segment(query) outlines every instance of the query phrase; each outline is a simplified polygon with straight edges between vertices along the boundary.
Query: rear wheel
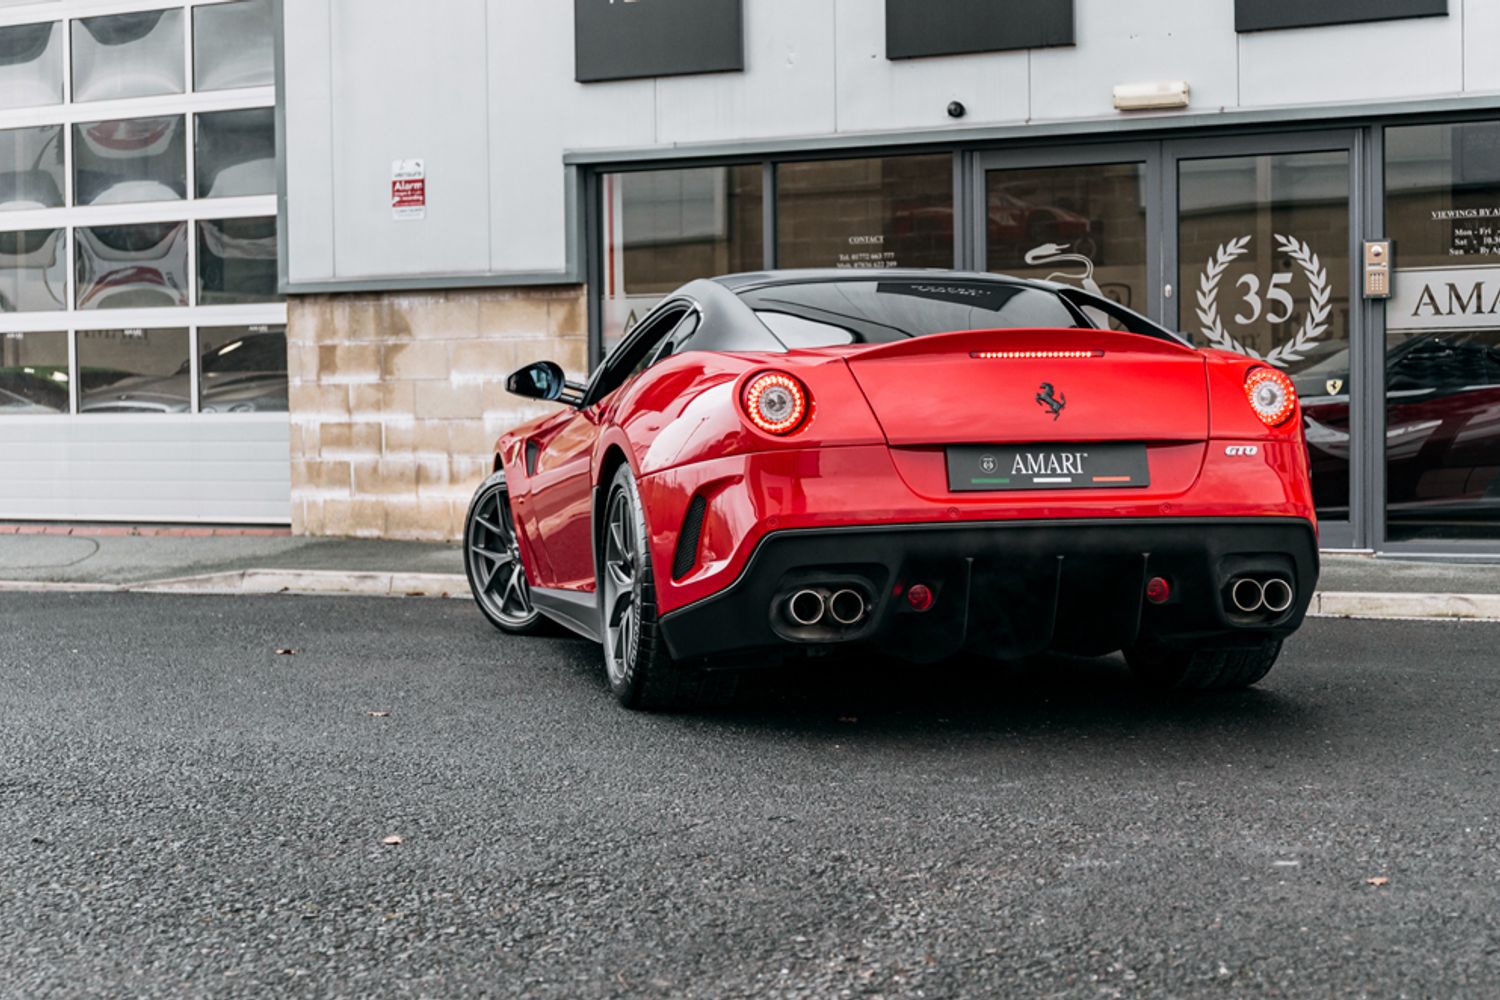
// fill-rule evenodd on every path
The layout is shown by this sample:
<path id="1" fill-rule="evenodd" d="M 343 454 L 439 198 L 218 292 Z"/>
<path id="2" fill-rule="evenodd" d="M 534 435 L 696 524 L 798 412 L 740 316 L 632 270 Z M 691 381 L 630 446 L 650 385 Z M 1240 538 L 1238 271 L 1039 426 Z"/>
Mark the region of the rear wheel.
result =
<path id="1" fill-rule="evenodd" d="M 470 505 L 465 524 L 465 566 L 472 593 L 480 609 L 493 625 L 508 633 L 529 635 L 545 631 L 548 624 L 532 604 L 529 583 L 521 556 L 504 476 L 497 473 L 481 485 Z"/>
<path id="2" fill-rule="evenodd" d="M 1200 648 L 1144 643 L 1125 651 L 1126 660 L 1135 675 L 1147 685 L 1160 690 L 1202 691 L 1243 689 L 1254 685 L 1268 673 L 1278 658 L 1282 645 L 1281 639 L 1269 639 L 1253 646 L 1216 648 Z"/>
<path id="3" fill-rule="evenodd" d="M 674 662 L 660 633 L 651 561 L 646 541 L 648 535 L 642 503 L 630 467 L 623 463 L 614 475 L 606 496 L 599 548 L 601 555 L 598 586 L 602 599 L 605 662 L 610 688 L 619 702 L 629 708 L 652 710 L 692 708 L 726 704 L 733 697 L 736 679 L 733 675 L 684 667 Z"/>

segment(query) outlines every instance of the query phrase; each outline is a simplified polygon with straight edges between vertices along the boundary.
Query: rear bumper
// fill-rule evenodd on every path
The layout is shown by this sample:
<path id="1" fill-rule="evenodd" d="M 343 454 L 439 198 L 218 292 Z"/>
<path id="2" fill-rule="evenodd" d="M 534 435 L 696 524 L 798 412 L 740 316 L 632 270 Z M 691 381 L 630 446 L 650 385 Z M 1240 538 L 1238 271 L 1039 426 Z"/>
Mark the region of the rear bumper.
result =
<path id="1" fill-rule="evenodd" d="M 894 655 L 925 662 L 966 651 L 1006 658 L 1053 650 L 1099 655 L 1145 638 L 1230 644 L 1288 635 L 1301 625 L 1318 579 L 1318 549 L 1312 522 L 1296 518 L 1085 519 L 1081 520 L 981 522 L 784 530 L 763 537 L 734 583 L 717 594 L 664 615 L 661 628 L 674 658 L 688 661 L 744 651 L 787 650 L 833 644 L 868 644 Z M 802 587 L 853 585 L 868 597 L 868 613 L 854 626 L 809 629 L 792 623 L 783 610 L 788 597 Z M 1284 578 L 1294 586 L 1294 600 L 1283 613 L 1248 615 L 1236 612 L 1227 597 L 1230 581 L 1242 575 Z M 902 595 L 914 583 L 926 584 L 937 596 L 930 610 L 918 613 Z M 1160 606 L 1145 600 L 1146 581 L 1159 576 L 1169 581 L 1172 596 Z"/>

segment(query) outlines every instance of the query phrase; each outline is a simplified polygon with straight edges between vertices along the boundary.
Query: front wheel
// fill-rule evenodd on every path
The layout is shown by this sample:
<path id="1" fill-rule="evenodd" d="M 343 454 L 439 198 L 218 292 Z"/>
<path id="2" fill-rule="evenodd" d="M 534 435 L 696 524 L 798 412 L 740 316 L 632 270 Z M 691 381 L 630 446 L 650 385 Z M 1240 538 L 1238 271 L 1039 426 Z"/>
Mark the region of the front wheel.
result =
<path id="1" fill-rule="evenodd" d="M 600 562 L 597 589 L 601 596 L 606 670 L 611 691 L 622 705 L 632 709 L 663 710 L 722 705 L 734 697 L 735 676 L 682 666 L 674 662 L 660 633 L 645 513 L 629 464 L 622 464 L 613 476 L 606 497 L 599 544 Z"/>
<path id="2" fill-rule="evenodd" d="M 1161 690 L 1194 691 L 1234 690 L 1248 688 L 1262 679 L 1275 664 L 1282 647 L 1281 639 L 1266 639 L 1257 644 L 1243 647 L 1197 648 L 1144 642 L 1124 652 L 1133 673 L 1148 686 Z"/>
<path id="3" fill-rule="evenodd" d="M 491 623 L 501 630 L 513 634 L 532 635 L 546 630 L 548 624 L 532 603 L 529 583 L 521 556 L 504 476 L 498 472 L 480 486 L 470 506 L 465 523 L 465 566 L 472 593 L 480 609 Z"/>

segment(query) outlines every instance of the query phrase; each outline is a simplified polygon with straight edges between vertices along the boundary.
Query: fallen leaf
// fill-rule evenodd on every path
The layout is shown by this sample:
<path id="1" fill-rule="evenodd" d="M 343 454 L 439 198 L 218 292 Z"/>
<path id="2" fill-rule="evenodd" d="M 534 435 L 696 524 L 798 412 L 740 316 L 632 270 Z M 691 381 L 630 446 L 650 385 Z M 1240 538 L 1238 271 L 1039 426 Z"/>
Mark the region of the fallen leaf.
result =
<path id="1" fill-rule="evenodd" d="M 403 844 L 403 838 L 399 835 L 392 834 L 386 837 L 382 840 L 382 844 L 388 846 L 397 846 Z"/>
<path id="2" fill-rule="evenodd" d="M 390 711 L 371 711 L 367 712 L 367 715 L 374 718 L 384 718 L 390 716 Z"/>
<path id="3" fill-rule="evenodd" d="M 277 648 L 274 653 L 279 656 L 292 656 L 297 654 L 297 650 L 290 648 Z"/>
<path id="4" fill-rule="evenodd" d="M 1384 876 L 1378 876 L 1365 879 L 1367 884 L 1378 887 L 1389 885 L 1389 878 Z"/>

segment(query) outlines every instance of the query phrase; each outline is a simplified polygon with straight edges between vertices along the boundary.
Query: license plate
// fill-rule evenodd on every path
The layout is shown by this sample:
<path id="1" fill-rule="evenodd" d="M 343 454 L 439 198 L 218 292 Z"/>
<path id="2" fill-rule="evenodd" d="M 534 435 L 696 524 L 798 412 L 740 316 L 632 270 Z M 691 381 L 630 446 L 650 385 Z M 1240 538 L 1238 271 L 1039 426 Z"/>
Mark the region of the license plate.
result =
<path id="1" fill-rule="evenodd" d="M 947 464 L 950 492 L 1120 488 L 1150 486 L 1146 445 L 1137 443 L 1054 445 L 961 445 L 947 447 Z"/>

